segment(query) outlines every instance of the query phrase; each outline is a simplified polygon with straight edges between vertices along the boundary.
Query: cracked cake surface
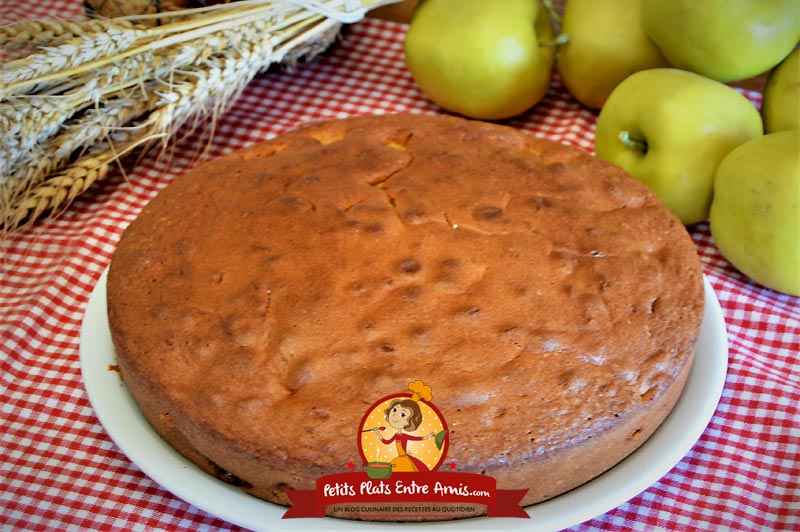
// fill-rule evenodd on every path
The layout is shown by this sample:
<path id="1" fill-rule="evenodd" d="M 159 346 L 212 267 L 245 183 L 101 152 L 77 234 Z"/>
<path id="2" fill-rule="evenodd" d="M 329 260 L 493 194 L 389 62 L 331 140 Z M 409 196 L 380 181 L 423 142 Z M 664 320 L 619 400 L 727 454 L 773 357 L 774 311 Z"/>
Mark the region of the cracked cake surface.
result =
<path id="1" fill-rule="evenodd" d="M 703 289 L 700 266 L 686 229 L 644 186 L 617 168 L 575 148 L 539 139 L 508 127 L 450 117 L 390 115 L 358 117 L 313 124 L 199 166 L 164 189 L 126 230 L 113 257 L 108 280 L 108 313 L 123 380 L 153 426 L 169 443 L 210 473 L 231 475 L 252 495 L 287 505 L 283 488 L 312 489 L 318 476 L 338 472 L 356 454 L 355 432 L 367 405 L 419 378 L 431 385 L 451 430 L 449 453 L 461 471 L 492 475 L 501 489 L 529 488 L 524 505 L 551 498 L 600 474 L 636 449 L 658 426 L 676 402 L 690 369 L 702 315 Z"/>

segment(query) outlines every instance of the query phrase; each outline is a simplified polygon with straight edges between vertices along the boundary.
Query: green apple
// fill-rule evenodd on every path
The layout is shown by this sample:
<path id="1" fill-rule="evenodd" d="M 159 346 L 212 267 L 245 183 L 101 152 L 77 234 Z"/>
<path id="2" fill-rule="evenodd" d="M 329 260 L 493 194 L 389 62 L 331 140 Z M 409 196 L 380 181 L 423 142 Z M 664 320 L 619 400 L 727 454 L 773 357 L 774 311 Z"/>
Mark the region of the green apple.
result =
<path id="1" fill-rule="evenodd" d="M 596 126 L 595 151 L 598 156 L 619 166 L 644 183 L 687 225 L 707 220 L 712 197 L 714 172 L 721 161 L 732 149 L 746 141 L 762 135 L 762 121 L 757 109 L 747 98 L 729 86 L 690 72 L 669 68 L 643 70 L 629 76 L 614 89 L 599 114 Z"/>
<path id="2" fill-rule="evenodd" d="M 427 96 L 446 110 L 472 118 L 495 120 L 517 115 L 529 109 L 541 99 L 549 86 L 555 53 L 555 46 L 540 46 L 540 41 L 552 41 L 554 31 L 547 11 L 538 0 L 505 0 L 501 2 L 487 2 L 483 0 L 423 0 L 415 10 L 405 38 L 405 55 L 407 66 L 415 81 Z"/>
<path id="3" fill-rule="evenodd" d="M 732 151 L 722 162 L 717 170 L 715 180 L 715 194 L 710 213 L 710 230 L 719 251 L 741 272 L 767 287 L 800 297 L 800 131 L 795 129 L 765 135 L 743 144 Z"/>
<path id="4" fill-rule="evenodd" d="M 770 73 L 764 88 L 761 111 L 764 123 L 765 133 L 771 133 L 779 131 L 794 129 L 800 129 L 800 48 L 796 48 L 787 58 Z"/>
<path id="5" fill-rule="evenodd" d="M 588 107 L 596 109 L 601 108 L 611 91 L 624 79 L 634 72 L 645 69 L 669 66 L 666 60 L 645 33 L 641 21 L 641 0 L 570 0 L 566 3 L 561 26 L 561 35 L 568 35 L 569 40 L 558 49 L 556 62 L 562 81 L 571 94 L 580 102 Z"/>
<path id="6" fill-rule="evenodd" d="M 673 67 L 689 70 L 722 82 L 744 79 L 764 73 L 776 65 L 791 52 L 800 39 L 800 0 L 643 0 L 642 11 L 642 21 L 645 31 L 655 43 Z"/>

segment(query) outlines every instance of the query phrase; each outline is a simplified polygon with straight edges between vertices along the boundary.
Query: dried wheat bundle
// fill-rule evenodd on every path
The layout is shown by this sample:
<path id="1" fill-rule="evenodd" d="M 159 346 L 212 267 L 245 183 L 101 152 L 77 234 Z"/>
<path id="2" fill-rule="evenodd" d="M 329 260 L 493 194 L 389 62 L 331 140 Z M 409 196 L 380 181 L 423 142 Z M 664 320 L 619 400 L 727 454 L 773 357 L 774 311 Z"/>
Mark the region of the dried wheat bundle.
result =
<path id="1" fill-rule="evenodd" d="M 6 233 L 46 215 L 55 216 L 95 182 L 105 177 L 111 165 L 130 152 L 158 144 L 165 149 L 179 127 L 205 116 L 216 116 L 259 73 L 275 63 L 292 64 L 320 53 L 335 39 L 342 24 L 358 21 L 367 10 L 396 0 L 246 0 L 150 15 L 79 21 L 26 21 L 0 28 L 0 44 L 7 49 L 26 50 L 27 54 L 5 62 L 0 70 L 0 131 L 4 131 L 4 141 L 0 146 L 0 223 Z M 151 16 L 159 16 L 159 26 L 145 23 Z"/>

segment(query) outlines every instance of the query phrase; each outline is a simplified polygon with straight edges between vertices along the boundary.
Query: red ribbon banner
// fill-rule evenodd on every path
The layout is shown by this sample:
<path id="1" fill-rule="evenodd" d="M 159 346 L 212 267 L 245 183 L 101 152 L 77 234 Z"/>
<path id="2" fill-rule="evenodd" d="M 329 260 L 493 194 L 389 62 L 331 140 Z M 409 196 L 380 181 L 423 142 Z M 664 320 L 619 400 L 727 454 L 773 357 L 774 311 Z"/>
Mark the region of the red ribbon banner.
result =
<path id="1" fill-rule="evenodd" d="M 376 503 L 457 503 L 486 505 L 488 517 L 514 517 L 529 518 L 528 513 L 518 505 L 528 490 L 497 490 L 495 479 L 486 475 L 452 472 L 430 472 L 396 473 L 385 479 L 371 479 L 363 471 L 328 475 L 318 478 L 315 490 L 285 490 L 292 504 L 282 518 L 324 517 L 326 506 L 340 504 Z"/>

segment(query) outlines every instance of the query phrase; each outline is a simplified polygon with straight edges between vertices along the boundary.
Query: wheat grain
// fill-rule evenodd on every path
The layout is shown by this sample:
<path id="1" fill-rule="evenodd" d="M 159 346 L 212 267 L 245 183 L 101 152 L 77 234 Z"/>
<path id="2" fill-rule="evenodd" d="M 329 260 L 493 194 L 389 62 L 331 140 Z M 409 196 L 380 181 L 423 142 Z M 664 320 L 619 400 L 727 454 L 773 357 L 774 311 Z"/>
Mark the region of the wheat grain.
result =
<path id="1" fill-rule="evenodd" d="M 65 137 L 63 132 L 80 137 L 84 133 L 69 125 L 77 121 L 79 128 L 84 116 L 92 117 L 91 102 L 86 101 L 79 105 L 67 97 L 45 97 L 31 96 L 0 103 L 0 128 L 6 129 L 9 134 L 7 141 L 0 145 L 0 175 L 17 175 L 20 168 L 29 169 L 31 162 L 41 158 L 44 146 L 48 145 L 55 136 Z M 0 185 L 4 181 L 0 177 Z"/>
<path id="2" fill-rule="evenodd" d="M 10 49 L 17 49 L 32 46 L 39 46 L 59 44 L 68 39 L 79 37 L 87 32 L 94 33 L 99 33 L 112 28 L 134 28 L 138 26 L 129 21 L 116 19 L 112 21 L 105 20 L 67 21 L 54 20 L 42 21 L 24 21 L 0 27 L 0 46 L 4 46 Z"/>
<path id="3" fill-rule="evenodd" d="M 38 144 L 26 154 L 25 159 L 19 162 L 14 172 L 14 178 L 0 183 L 0 197 L 4 197 L 8 200 L 25 195 L 33 187 L 37 186 L 54 172 L 63 170 L 76 155 L 85 152 L 93 146 L 114 138 L 120 130 L 130 127 L 133 121 L 146 114 L 153 104 L 152 99 L 119 97 L 104 101 L 95 108 L 90 109 L 78 119 L 70 123 L 59 133 L 44 143 Z"/>
<path id="4" fill-rule="evenodd" d="M 223 48 L 219 54 L 208 57 L 201 66 L 195 66 L 179 71 L 171 80 L 164 80 L 161 89 L 156 91 L 160 98 L 156 108 L 150 115 L 145 125 L 149 130 L 147 134 L 159 138 L 168 138 L 194 115 L 218 111 L 231 101 L 258 72 L 272 63 L 273 48 L 270 36 L 264 22 L 256 22 L 242 28 L 241 34 L 249 36 L 243 40 L 238 47 Z"/>
<path id="5" fill-rule="evenodd" d="M 120 125 L 149 109 L 157 98 L 149 96 L 155 83 L 151 82 L 141 85 L 141 93 L 112 98 L 112 105 L 100 105 L 101 97 L 126 89 L 128 85 L 140 85 L 147 75 L 158 80 L 171 74 L 175 70 L 195 63 L 201 58 L 241 41 L 242 33 L 229 31 L 224 35 L 210 35 L 197 44 L 182 43 L 162 56 L 152 52 L 124 59 L 120 64 L 111 65 L 96 73 L 85 82 L 76 83 L 77 87 L 69 93 L 49 98 L 36 96 L 18 99 L 0 105 L 0 125 L 10 133 L 10 141 L 0 147 L 0 174 L 14 174 L 18 180 L 35 182 L 40 174 L 55 168 L 79 146 L 84 146 L 85 140 L 101 138 L 101 132 Z M 100 112 L 91 109 L 74 124 L 67 125 L 69 110 L 78 115 L 83 106 L 94 104 Z M 46 157 L 49 139 L 61 129 L 65 130 L 53 142 L 52 157 Z M 39 132 L 35 136 L 29 132 Z M 122 115 L 126 120 L 120 121 Z"/>
<path id="6" fill-rule="evenodd" d="M 192 117 L 210 109 L 218 110 L 245 86 L 258 71 L 270 65 L 272 61 L 272 44 L 264 22 L 255 22 L 244 28 L 237 34 L 230 32 L 226 39 L 238 41 L 241 46 L 219 49 L 220 55 L 209 57 L 199 66 L 193 64 L 176 75 L 169 81 L 152 80 L 144 92 L 153 94 L 156 101 L 142 101 L 137 105 L 135 100 L 122 98 L 111 108 L 87 112 L 86 118 L 69 127 L 43 150 L 27 146 L 30 159 L 41 154 L 40 162 L 33 166 L 25 166 L 13 183 L 26 183 L 21 190 L 8 183 L 2 195 L 9 207 L 3 217 L 5 225 L 16 225 L 26 218 L 37 218 L 48 210 L 55 210 L 68 203 L 100 175 L 95 168 L 101 160 L 104 176 L 109 163 L 119 156 L 109 148 L 92 152 L 86 160 L 93 169 L 89 170 L 81 160 L 64 174 L 45 180 L 41 179 L 77 150 L 84 148 L 100 137 L 151 107 L 156 107 L 143 123 L 128 129 L 128 146 L 142 145 L 171 136 L 179 127 Z M 85 140 L 71 135 L 82 131 L 86 136 Z M 49 111 L 45 101 L 39 107 Z M 47 115 L 42 109 L 37 115 Z"/>
<path id="7" fill-rule="evenodd" d="M 30 151 L 33 146 L 44 141 L 56 133 L 64 122 L 71 116 L 74 110 L 65 101 L 36 98 L 31 98 L 24 101 L 15 101 L 0 103 L 0 130 L 7 132 L 5 140 L 0 146 L 0 175 L 11 173 L 12 169 L 23 156 L 25 152 Z"/>
<path id="8" fill-rule="evenodd" d="M 57 168 L 49 162 L 51 158 L 42 156 L 49 150 L 37 149 L 60 130 L 64 130 L 54 142 L 55 160 L 60 161 L 70 154 L 64 152 L 83 144 L 87 134 L 96 140 L 101 136 L 98 128 L 105 129 L 121 126 L 120 115 L 128 120 L 153 106 L 155 99 L 151 95 L 159 80 L 170 78 L 175 71 L 191 65 L 202 66 L 202 61 L 227 48 L 239 48 L 248 31 L 264 31 L 264 24 L 260 23 L 245 31 L 226 31 L 219 35 L 208 35 L 196 43 L 181 43 L 161 54 L 152 51 L 123 59 L 120 63 L 103 68 L 84 81 L 79 79 L 74 82 L 75 87 L 67 93 L 52 97 L 34 96 L 37 102 L 31 102 L 28 97 L 0 105 L 0 126 L 6 126 L 13 139 L 5 146 L 0 146 L 0 173 L 15 174 L 19 180 L 33 180 L 40 172 Z M 80 111 L 86 105 L 94 105 L 100 113 L 91 108 L 83 119 L 77 111 L 79 118 L 75 124 L 70 124 L 64 110 Z M 121 97 L 120 93 L 132 86 L 140 86 L 139 94 L 129 92 Z M 23 134 L 23 130 L 40 132 L 39 137 Z M 121 114 L 120 110 L 137 109 L 134 113 Z M 102 120 L 103 113 L 109 114 L 110 120 Z M 110 99 L 113 105 L 99 104 Z M 36 110 L 32 113 L 22 113 L 31 108 Z M 16 142 L 21 137 L 24 142 Z"/>
<path id="9" fill-rule="evenodd" d="M 56 70 L 65 70 L 98 58 L 115 54 L 122 50 L 127 49 L 132 43 L 146 35 L 147 31 L 125 27 L 110 27 L 103 31 L 85 33 L 72 38 L 57 46 L 43 47 L 40 52 L 29 55 L 6 64 L 0 72 L 0 83 L 9 84 L 20 81 L 26 81 Z"/>
<path id="10" fill-rule="evenodd" d="M 235 3 L 157 14 L 163 25 L 154 28 L 138 25 L 152 17 L 129 17 L 77 23 L 57 22 L 28 22 L 0 28 L 0 40 L 7 48 L 48 45 L 36 52 L 6 64 L 0 74 L 0 127 L 10 138 L 0 148 L 0 221 L 7 232 L 47 214 L 57 215 L 94 182 L 103 178 L 116 160 L 143 147 L 161 145 L 162 155 L 173 142 L 179 128 L 188 135 L 210 115 L 212 132 L 215 119 L 259 72 L 280 61 L 290 65 L 321 52 L 334 40 L 342 23 L 360 19 L 366 8 L 388 3 L 394 0 L 243 0 Z"/>
<path id="11" fill-rule="evenodd" d="M 112 143 L 104 142 L 96 146 L 74 162 L 67 168 L 29 189 L 25 195 L 8 197 L 2 194 L 3 203 L 0 207 L 0 221 L 6 230 L 12 230 L 33 222 L 47 213 L 54 217 L 68 207 L 76 197 L 83 193 L 94 183 L 106 177 L 111 164 L 139 146 L 140 139 L 122 134 Z"/>
<path id="12" fill-rule="evenodd" d="M 33 157 L 32 146 L 44 142 L 58 131 L 71 116 L 78 115 L 80 111 L 90 105 L 96 105 L 103 98 L 113 98 L 114 94 L 133 86 L 142 86 L 141 95 L 129 94 L 130 99 L 134 102 L 148 99 L 149 89 L 144 88 L 145 79 L 163 79 L 176 70 L 196 63 L 202 58 L 237 43 L 242 38 L 239 32 L 228 31 L 223 35 L 210 35 L 194 43 L 182 43 L 159 54 L 153 50 L 140 55 L 128 57 L 119 62 L 92 72 L 91 76 L 76 77 L 69 91 L 49 97 L 45 95 L 22 96 L 0 104 L 0 124 L 11 136 L 11 141 L 0 147 L 0 173 L 14 173 L 17 166 L 27 163 Z M 109 106 L 112 112 L 116 106 Z"/>
<path id="13" fill-rule="evenodd" d="M 18 227 L 26 221 L 32 221 L 38 218 L 48 211 L 57 211 L 64 208 L 70 202 L 95 182 L 103 178 L 108 172 L 109 162 L 108 158 L 88 157 L 79 160 L 66 171 L 49 179 L 30 190 L 29 194 L 15 202 L 13 200 L 6 204 L 0 215 L 5 227 Z"/>

